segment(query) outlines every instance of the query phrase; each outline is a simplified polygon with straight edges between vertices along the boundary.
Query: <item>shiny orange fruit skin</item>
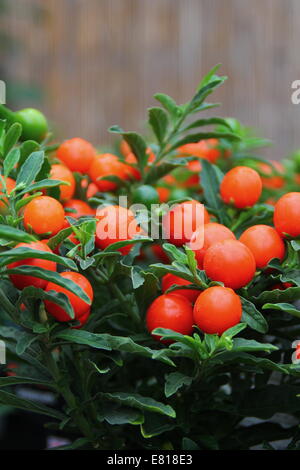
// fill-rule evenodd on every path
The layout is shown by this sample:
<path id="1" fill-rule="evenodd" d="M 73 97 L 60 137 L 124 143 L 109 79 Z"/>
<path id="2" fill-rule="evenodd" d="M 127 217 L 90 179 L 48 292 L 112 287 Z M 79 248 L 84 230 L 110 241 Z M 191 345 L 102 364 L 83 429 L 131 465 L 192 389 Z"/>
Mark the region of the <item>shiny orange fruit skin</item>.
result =
<path id="1" fill-rule="evenodd" d="M 174 285 L 178 285 L 183 286 L 193 284 L 189 281 L 184 279 L 170 273 L 169 273 L 162 277 L 162 292 L 164 293 L 170 288 Z M 196 290 L 182 289 L 178 289 L 170 292 L 169 294 L 173 294 L 180 295 L 186 298 L 192 303 L 194 303 L 200 293 L 200 290 L 194 289 Z"/>
<path id="2" fill-rule="evenodd" d="M 218 144 L 218 140 L 213 138 L 212 139 L 202 140 L 196 143 L 192 143 L 186 144 L 178 148 L 180 155 L 190 155 L 200 157 L 208 160 L 212 163 L 215 163 L 221 156 L 221 151 L 217 148 Z"/>
<path id="3" fill-rule="evenodd" d="M 256 269 L 256 265 L 254 257 L 251 251 L 242 243 L 236 240 L 227 239 L 214 244 L 206 251 L 203 262 L 203 266 L 207 275 L 211 280 L 216 281 L 223 282 L 225 286 L 234 289 L 238 289 L 248 284 L 253 279 Z"/>
<path id="4" fill-rule="evenodd" d="M 104 192 L 108 191 L 112 191 L 117 188 L 117 184 L 113 182 L 106 180 L 99 179 L 108 176 L 116 176 L 122 180 L 128 180 L 130 173 L 130 167 L 124 163 L 120 161 L 116 155 L 107 153 L 101 154 L 95 157 L 89 170 L 89 175 L 91 179 L 97 186 L 99 190 Z"/>
<path id="5" fill-rule="evenodd" d="M 203 291 L 198 297 L 195 304 L 193 313 L 195 322 L 200 329 L 205 333 L 210 334 L 217 334 L 221 335 L 223 332 L 239 323 L 242 315 L 242 306 L 240 298 L 232 289 L 220 286 L 214 286 Z"/>
<path id="6" fill-rule="evenodd" d="M 54 283 L 50 282 L 47 285 L 45 290 L 46 292 L 53 291 L 60 293 L 63 293 L 67 296 L 74 311 L 75 319 L 79 319 L 84 315 L 90 310 L 90 305 L 82 300 L 76 295 L 70 291 Z M 78 284 L 93 302 L 93 289 L 88 279 L 84 276 L 76 272 L 67 271 L 60 273 L 60 276 L 64 278 L 72 281 L 76 284 Z M 48 313 L 52 315 L 55 319 L 61 322 L 67 322 L 71 320 L 67 313 L 63 308 L 51 301 L 45 300 L 45 307 Z"/>
<path id="7" fill-rule="evenodd" d="M 245 166 L 239 166 L 232 169 L 227 173 L 225 175 L 220 186 L 220 193 L 223 200 L 227 204 L 232 204 L 237 208 L 243 208 L 253 206 L 260 198 L 262 190 L 262 183 L 260 175 L 253 169 Z"/>
<path id="8" fill-rule="evenodd" d="M 157 328 L 163 328 L 172 330 L 185 335 L 190 335 L 193 330 L 193 325 L 194 321 L 193 316 L 193 311 L 191 302 L 183 296 L 167 294 L 165 294 L 156 298 L 149 307 L 146 314 L 146 324 L 147 328 L 150 333 Z M 159 336 L 153 334 L 153 339 L 160 340 Z"/>
<path id="9" fill-rule="evenodd" d="M 170 194 L 170 189 L 162 186 L 158 187 L 156 187 L 156 189 L 158 193 L 160 202 L 163 203 L 167 202 L 169 200 Z"/>
<path id="10" fill-rule="evenodd" d="M 17 274 L 10 274 L 9 276 L 11 281 L 15 287 L 21 290 L 27 287 L 32 286 L 43 289 L 45 288 L 48 282 L 47 280 L 41 279 L 33 276 Z M 12 263 L 7 266 L 8 270 L 9 269 L 17 268 L 23 266 L 27 266 L 38 267 L 50 271 L 56 271 L 56 262 L 47 260 L 35 258 L 27 258 Z M 48 252 L 52 253 L 52 250 L 44 242 L 40 241 L 25 243 L 20 243 L 16 245 L 16 248 L 22 247 L 26 248 L 30 248 L 36 250 Z"/>
<path id="11" fill-rule="evenodd" d="M 96 227 L 96 235 L 95 242 L 97 247 L 103 250 L 107 247 L 114 243 L 121 241 L 129 240 L 134 238 L 134 236 L 141 233 L 141 231 L 135 219 L 133 212 L 123 207 L 115 205 L 111 205 L 97 210 L 96 216 L 99 221 Z M 124 255 L 128 254 L 133 246 L 131 245 L 127 245 L 118 250 Z M 111 231 L 111 233 L 107 232 Z"/>
<path id="12" fill-rule="evenodd" d="M 189 241 L 194 231 L 195 232 L 199 225 L 209 222 L 209 215 L 203 204 L 202 204 L 195 200 L 190 200 L 178 204 L 172 208 L 164 216 L 162 222 L 163 228 L 166 235 L 166 239 L 177 246 L 181 246 Z"/>
<path id="13" fill-rule="evenodd" d="M 85 202 L 78 199 L 72 199 L 70 200 L 64 204 L 64 208 L 67 209 L 72 209 L 76 211 L 74 212 L 66 212 L 65 216 L 66 215 L 77 219 L 78 218 L 85 216 L 94 216 L 96 211 L 92 208 Z"/>
<path id="14" fill-rule="evenodd" d="M 8 177 L 6 179 L 3 177 L 6 181 L 6 189 L 8 194 L 10 194 L 13 189 L 15 188 L 16 184 L 16 183 L 12 178 Z M 0 213 L 4 214 L 7 210 L 7 205 L 6 207 L 7 199 L 6 197 L 4 200 L 0 200 Z M 2 183 L 0 180 L 0 190 L 2 189 Z M 0 196 L 4 195 L 3 194 L 3 193 L 4 192 L 0 191 Z"/>
<path id="15" fill-rule="evenodd" d="M 216 223 L 212 222 L 204 225 L 204 240 L 203 247 L 198 250 L 194 250 L 196 259 L 198 264 L 198 268 L 202 269 L 204 256 L 208 248 L 214 244 L 220 241 L 227 239 L 231 239 L 235 240 L 236 238 L 234 234 L 230 229 L 223 225 Z M 192 239 L 193 241 L 193 236 Z"/>
<path id="16" fill-rule="evenodd" d="M 265 174 L 268 176 L 261 176 L 262 182 L 264 187 L 273 189 L 277 189 L 283 187 L 285 183 L 285 181 L 283 177 L 279 175 L 274 174 L 273 168 L 263 162 L 262 161 L 259 165 L 259 169 Z M 283 165 L 279 162 L 277 161 L 271 160 L 271 162 L 278 172 L 279 173 L 284 174 L 284 169 Z"/>
<path id="17" fill-rule="evenodd" d="M 58 233 L 64 227 L 65 215 L 62 204 L 54 198 L 47 196 L 38 196 L 27 204 L 24 211 L 24 225 L 27 231 L 31 229 L 37 234 L 45 234 L 49 232 L 49 237 Z"/>
<path id="18" fill-rule="evenodd" d="M 99 190 L 98 191 L 98 186 L 94 183 L 90 183 L 88 186 L 86 194 L 86 196 L 88 199 L 91 198 L 96 195 Z"/>
<path id="19" fill-rule="evenodd" d="M 282 239 L 274 228 L 266 225 L 256 225 L 247 229 L 240 237 L 240 241 L 248 247 L 252 253 L 255 259 L 257 268 L 265 268 L 273 258 L 277 258 L 281 261 L 284 257 L 285 253 L 285 246 Z"/>
<path id="20" fill-rule="evenodd" d="M 123 156 L 125 157 L 129 154 L 133 152 L 132 151 L 130 145 L 123 139 L 120 144 L 120 150 Z"/>
<path id="21" fill-rule="evenodd" d="M 291 192 L 287 193 L 280 198 L 275 205 L 273 221 L 276 229 L 279 234 L 284 238 L 286 233 L 293 238 L 300 236 L 300 192 Z"/>
<path id="22" fill-rule="evenodd" d="M 72 138 L 62 143 L 57 150 L 56 154 L 58 159 L 64 163 L 72 172 L 87 173 L 89 169 L 96 154 L 95 150 L 91 143 L 81 138 Z"/>
<path id="23" fill-rule="evenodd" d="M 60 193 L 60 198 L 62 201 L 66 201 L 72 198 L 74 194 L 76 182 L 72 172 L 66 166 L 59 164 L 53 164 L 51 168 L 50 179 L 59 180 L 69 183 L 69 185 L 59 185 Z"/>

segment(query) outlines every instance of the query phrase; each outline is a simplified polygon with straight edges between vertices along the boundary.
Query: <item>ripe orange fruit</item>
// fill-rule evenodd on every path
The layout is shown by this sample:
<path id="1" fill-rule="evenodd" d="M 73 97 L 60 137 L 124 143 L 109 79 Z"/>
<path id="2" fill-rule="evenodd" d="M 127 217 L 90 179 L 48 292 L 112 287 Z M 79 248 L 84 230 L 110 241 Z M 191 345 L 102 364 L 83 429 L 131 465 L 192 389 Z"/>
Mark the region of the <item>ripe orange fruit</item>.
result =
<path id="1" fill-rule="evenodd" d="M 192 305 L 185 297 L 177 295 L 165 294 L 156 298 L 147 310 L 146 317 L 146 323 L 148 331 L 151 333 L 154 329 L 159 328 L 169 329 L 185 335 L 190 335 L 193 330 L 193 321 L 194 323 Z M 153 334 L 154 339 L 160 340 L 159 336 Z"/>
<path id="2" fill-rule="evenodd" d="M 15 287 L 21 290 L 29 286 L 35 286 L 33 287 L 44 289 L 49 281 L 43 279 L 28 275 L 20 274 L 10 274 L 9 276 L 11 281 Z M 38 267 L 50 271 L 56 271 L 56 263 L 45 259 L 33 258 L 27 258 L 20 260 L 16 261 L 8 265 L 7 268 L 10 269 L 17 268 L 23 266 L 27 266 Z M 52 250 L 44 242 L 40 241 L 25 243 L 20 243 L 16 245 L 16 248 L 22 247 L 26 248 L 30 248 L 35 250 L 48 252 L 52 253 Z"/>
<path id="3" fill-rule="evenodd" d="M 284 259 L 285 251 L 285 247 L 284 243 L 278 233 L 275 229 L 269 226 L 265 225 L 254 225 L 246 230 L 240 237 L 240 241 L 248 247 L 252 253 L 254 257 L 258 268 L 263 268 L 267 266 L 271 259 L 276 258 L 280 260 Z"/>
<path id="4" fill-rule="evenodd" d="M 220 190 L 221 197 L 226 204 L 234 204 L 234 206 L 241 209 L 247 207 L 252 206 L 259 200 L 262 190 L 262 182 L 259 174 L 251 168 L 244 166 L 239 166 L 232 169 L 227 173 L 225 175 L 221 183 Z"/>
<path id="5" fill-rule="evenodd" d="M 47 284 L 45 292 L 54 291 L 59 293 L 63 293 L 67 296 L 74 311 L 75 319 L 79 319 L 87 313 L 90 309 L 90 305 L 84 301 L 67 289 L 56 284 L 51 282 Z M 83 291 L 87 294 L 91 301 L 93 301 L 93 289 L 88 279 L 84 276 L 76 272 L 67 271 L 60 273 L 60 277 L 71 280 L 81 287 Z M 55 303 L 48 300 L 44 300 L 45 306 L 48 313 L 52 315 L 55 319 L 61 322 L 66 322 L 71 321 L 70 317 L 64 309 Z"/>
<path id="6" fill-rule="evenodd" d="M 192 284 L 191 282 L 185 279 L 179 277 L 170 273 L 169 273 L 162 277 L 162 292 L 164 293 L 170 288 L 175 285 L 183 286 Z M 177 289 L 172 291 L 168 294 L 172 294 L 181 295 L 186 298 L 192 303 L 194 303 L 200 293 L 200 290 L 194 289 Z"/>
<path id="7" fill-rule="evenodd" d="M 170 193 L 170 189 L 162 186 L 158 186 L 160 187 L 156 187 L 156 189 L 158 193 L 160 202 L 163 203 L 167 202 L 169 199 Z"/>
<path id="8" fill-rule="evenodd" d="M 62 143 L 57 150 L 56 154 L 58 159 L 62 161 L 71 171 L 75 171 L 81 173 L 87 173 L 96 154 L 94 147 L 87 141 L 81 138 L 72 138 Z"/>
<path id="9" fill-rule="evenodd" d="M 293 238 L 299 237 L 300 233 L 300 192 L 291 192 L 284 195 L 279 199 L 275 205 L 273 221 L 276 229 L 279 234 L 284 237 L 286 233 Z"/>
<path id="10" fill-rule="evenodd" d="M 202 269 L 204 256 L 208 248 L 214 244 L 220 241 L 227 239 L 234 239 L 236 238 L 233 232 L 228 228 L 224 225 L 212 222 L 213 223 L 208 223 L 204 225 L 204 240 L 203 247 L 197 250 L 194 250 L 199 269 Z M 197 237 L 197 230 L 191 240 L 192 242 L 195 237 Z"/>
<path id="11" fill-rule="evenodd" d="M 211 138 L 213 139 L 202 140 L 196 143 L 191 143 L 181 146 L 178 150 L 181 156 L 184 155 L 188 155 L 200 157 L 208 160 L 212 163 L 215 163 L 221 156 L 221 151 L 217 148 L 219 143 L 217 139 Z"/>
<path id="12" fill-rule="evenodd" d="M 75 190 L 75 179 L 72 172 L 65 166 L 61 164 L 53 164 L 51 168 L 50 179 L 56 180 L 60 180 L 69 183 L 69 185 L 59 185 L 60 193 L 60 198 L 62 201 L 66 201 L 72 198 L 74 194 Z"/>
<path id="13" fill-rule="evenodd" d="M 207 275 L 211 280 L 216 281 L 223 282 L 225 286 L 234 289 L 238 289 L 248 284 L 253 279 L 256 269 L 256 265 L 254 257 L 250 250 L 242 243 L 236 240 L 226 239 L 212 245 L 206 252 L 204 256 L 203 265 Z"/>
<path id="14" fill-rule="evenodd" d="M 111 205 L 97 210 L 96 216 L 99 221 L 96 227 L 96 238 L 95 240 L 96 246 L 102 250 L 114 243 L 121 241 L 134 239 L 136 235 L 141 234 L 141 230 L 136 221 L 133 212 L 123 207 L 115 205 Z M 127 245 L 118 250 L 124 255 L 128 254 L 132 247 L 132 245 Z"/>
<path id="15" fill-rule="evenodd" d="M 217 334 L 221 335 L 223 332 L 239 323 L 242 315 L 242 306 L 240 298 L 232 289 L 220 286 L 214 286 L 203 291 L 198 297 L 195 304 L 193 313 L 195 322 L 200 329 L 205 333 L 210 334 Z"/>
<path id="16" fill-rule="evenodd" d="M 53 198 L 48 196 L 39 196 L 29 202 L 26 206 L 24 212 L 24 225 L 27 231 L 31 229 L 37 234 L 44 234 L 49 233 L 49 236 L 52 236 L 59 232 L 63 228 L 64 224 L 65 216 L 63 207 L 60 202 Z"/>
<path id="17" fill-rule="evenodd" d="M 164 216 L 162 222 L 165 238 L 175 245 L 177 246 L 181 246 L 190 240 L 193 234 L 199 226 L 209 222 L 209 215 L 203 204 L 202 204 L 195 200 L 190 200 L 176 205 L 167 212 Z"/>
<path id="18" fill-rule="evenodd" d="M 92 180 L 97 186 L 99 190 L 104 192 L 108 191 L 112 191 L 117 188 L 117 184 L 114 182 L 100 179 L 109 176 L 115 176 L 122 180 L 128 180 L 130 173 L 130 167 L 124 163 L 119 160 L 117 156 L 112 154 L 107 153 L 98 155 L 94 158 L 93 162 L 89 170 L 89 175 Z"/>
<path id="19" fill-rule="evenodd" d="M 259 165 L 259 169 L 267 176 L 261 176 L 261 179 L 264 187 L 269 188 L 275 188 L 275 189 L 283 187 L 285 182 L 283 176 L 278 175 L 274 174 L 273 168 L 263 162 L 262 161 Z M 284 169 L 283 165 L 279 162 L 277 161 L 271 160 L 271 162 L 278 172 L 284 175 Z"/>
<path id="20" fill-rule="evenodd" d="M 66 214 L 64 214 L 77 219 L 84 216 L 94 216 L 96 211 L 92 208 L 85 202 L 78 199 L 71 199 L 65 203 L 64 206 L 65 209 L 71 209 L 75 211 L 76 212 L 66 212 Z"/>

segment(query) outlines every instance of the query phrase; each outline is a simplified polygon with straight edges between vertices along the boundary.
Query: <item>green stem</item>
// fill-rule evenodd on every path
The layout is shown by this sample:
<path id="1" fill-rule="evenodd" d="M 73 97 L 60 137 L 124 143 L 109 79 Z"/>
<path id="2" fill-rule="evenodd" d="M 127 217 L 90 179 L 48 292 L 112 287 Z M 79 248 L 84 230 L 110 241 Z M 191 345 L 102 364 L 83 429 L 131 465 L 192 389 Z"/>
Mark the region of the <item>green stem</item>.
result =
<path id="1" fill-rule="evenodd" d="M 116 284 L 113 283 L 108 285 L 112 293 L 116 296 L 124 310 L 129 316 L 136 326 L 140 324 L 140 318 L 138 314 L 134 309 L 127 306 L 127 300 L 123 293 L 122 292 Z"/>
<path id="2" fill-rule="evenodd" d="M 88 438 L 90 442 L 94 441 L 93 433 L 88 422 L 81 412 L 79 411 L 76 399 L 69 386 L 61 375 L 61 373 L 54 358 L 53 359 L 52 351 L 45 347 L 44 355 L 46 363 L 59 391 L 63 397 L 66 403 L 71 410 L 73 410 L 75 423 L 80 430 L 84 436 Z"/>
<path id="3" fill-rule="evenodd" d="M 10 110 L 6 107 L 5 106 L 0 104 L 0 118 L 8 120 L 10 122 L 14 122 L 16 121 L 15 114 L 14 112 Z"/>

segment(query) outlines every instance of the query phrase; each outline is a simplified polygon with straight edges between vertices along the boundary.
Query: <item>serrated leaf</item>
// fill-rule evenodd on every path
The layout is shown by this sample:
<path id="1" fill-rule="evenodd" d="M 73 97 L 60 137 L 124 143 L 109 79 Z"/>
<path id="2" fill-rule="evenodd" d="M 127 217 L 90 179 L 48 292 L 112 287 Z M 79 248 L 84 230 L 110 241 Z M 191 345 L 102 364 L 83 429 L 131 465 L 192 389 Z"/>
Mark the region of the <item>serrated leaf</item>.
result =
<path id="1" fill-rule="evenodd" d="M 135 393 L 117 392 L 112 393 L 101 393 L 102 397 L 125 405 L 145 411 L 161 414 L 174 418 L 176 417 L 175 411 L 170 405 L 166 405 L 162 403 L 157 401 L 150 397 L 145 397 L 141 395 Z"/>
<path id="2" fill-rule="evenodd" d="M 175 394 L 181 387 L 185 385 L 188 386 L 192 383 L 193 379 L 193 377 L 188 376 L 179 372 L 172 372 L 166 376 L 165 389 L 165 397 L 169 397 Z"/>
<path id="3" fill-rule="evenodd" d="M 275 304 L 271 303 L 265 303 L 267 304 L 263 305 L 262 309 L 265 310 L 271 309 L 272 310 L 277 310 L 288 313 L 298 318 L 300 318 L 300 310 L 297 309 L 294 305 L 287 303 L 279 303 Z"/>

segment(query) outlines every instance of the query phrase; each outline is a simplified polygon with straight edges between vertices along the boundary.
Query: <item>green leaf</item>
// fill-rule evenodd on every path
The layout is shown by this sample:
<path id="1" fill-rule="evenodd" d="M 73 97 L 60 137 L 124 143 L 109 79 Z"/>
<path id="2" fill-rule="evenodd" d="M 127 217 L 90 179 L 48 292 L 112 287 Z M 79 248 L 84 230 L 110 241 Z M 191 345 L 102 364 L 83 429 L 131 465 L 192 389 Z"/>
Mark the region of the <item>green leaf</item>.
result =
<path id="1" fill-rule="evenodd" d="M 27 159 L 22 166 L 19 172 L 16 182 L 17 187 L 20 186 L 26 187 L 32 183 L 41 169 L 44 159 L 44 151 L 38 151 L 32 153 Z"/>
<path id="2" fill-rule="evenodd" d="M 139 409 L 145 411 L 156 413 L 168 416 L 175 419 L 176 415 L 175 410 L 170 406 L 157 401 L 150 397 L 145 397 L 135 393 L 115 392 L 113 393 L 99 393 L 102 397 L 122 404 L 128 406 Z"/>
<path id="3" fill-rule="evenodd" d="M 192 383 L 193 379 L 193 377 L 188 376 L 179 372 L 173 372 L 168 374 L 167 374 L 166 378 L 165 387 L 165 397 L 169 397 L 175 394 L 181 387 L 185 385 L 188 386 Z"/>
<path id="4" fill-rule="evenodd" d="M 222 125 L 226 127 L 230 130 L 231 130 L 231 126 L 230 125 L 227 121 L 226 119 L 215 117 L 211 118 L 205 118 L 197 120 L 188 125 L 183 129 L 182 130 L 183 132 L 199 127 L 201 127 L 209 125 Z"/>
<path id="5" fill-rule="evenodd" d="M 209 207 L 215 211 L 222 224 L 224 224 L 227 220 L 227 216 L 225 210 L 224 205 L 220 198 L 219 193 L 219 189 L 220 185 L 223 175 L 221 171 L 214 165 L 203 159 L 201 163 L 202 167 L 201 174 L 201 185 L 203 189 L 205 202 Z"/>
<path id="6" fill-rule="evenodd" d="M 144 422 L 141 426 L 141 433 L 144 438 L 147 439 L 160 435 L 166 432 L 171 431 L 175 428 L 176 424 L 168 417 L 160 414 L 156 414 L 148 412 L 144 412 Z"/>
<path id="7" fill-rule="evenodd" d="M 44 179 L 32 184 L 31 184 L 22 191 L 18 192 L 18 196 L 22 196 L 24 194 L 29 193 L 33 191 L 36 191 L 44 189 L 56 187 L 62 185 L 68 185 L 68 183 L 64 181 L 56 180 Z"/>
<path id="8" fill-rule="evenodd" d="M 178 117 L 181 112 L 180 108 L 172 98 L 166 94 L 160 93 L 156 93 L 154 96 L 155 99 L 160 102 L 163 106 L 168 112 L 173 119 L 177 117 Z"/>
<path id="9" fill-rule="evenodd" d="M 0 391 L 0 403 L 14 407 L 20 409 L 44 415 L 46 415 L 59 420 L 64 420 L 65 416 L 60 412 L 56 410 L 36 402 L 18 397 L 8 392 L 4 391 Z"/>
<path id="10" fill-rule="evenodd" d="M 78 271 L 76 263 L 72 260 L 68 258 L 63 257 L 47 251 L 42 251 L 33 249 L 30 247 L 19 247 L 13 249 L 2 252 L 0 252 L 0 266 L 4 266 L 16 261 L 20 260 L 33 259 L 31 258 L 39 259 L 43 259 L 55 262 L 64 266 L 65 266 L 71 270 Z"/>
<path id="11" fill-rule="evenodd" d="M 15 123 L 10 126 L 10 127 L 6 135 L 4 140 L 3 151 L 4 155 L 7 155 L 10 150 L 11 150 L 18 141 L 21 135 L 22 131 L 22 127 L 19 123 Z"/>
<path id="12" fill-rule="evenodd" d="M 258 311 L 253 303 L 241 297 L 241 300 L 243 309 L 242 318 L 242 322 L 245 322 L 251 328 L 261 333 L 266 333 L 268 330 L 268 326 L 267 322 L 261 313 Z"/>
<path id="13" fill-rule="evenodd" d="M 124 139 L 130 146 L 132 151 L 137 158 L 138 162 L 138 167 L 143 170 L 147 164 L 148 160 L 148 155 L 146 154 L 147 146 L 142 136 L 134 132 L 126 132 L 118 126 L 113 126 L 109 128 L 109 132 L 120 134 L 122 135 Z"/>
<path id="14" fill-rule="evenodd" d="M 22 334 L 17 343 L 16 349 L 16 353 L 21 356 L 30 346 L 33 342 L 37 340 L 37 336 L 30 334 L 26 332 L 22 332 Z"/>
<path id="15" fill-rule="evenodd" d="M 14 148 L 10 150 L 5 159 L 3 163 L 4 176 L 6 177 L 9 176 L 9 175 L 18 162 L 20 158 L 20 149 L 18 148 Z"/>
<path id="16" fill-rule="evenodd" d="M 272 304 L 278 303 L 295 301 L 300 299 L 300 287 L 291 287 L 283 290 L 277 289 L 264 291 L 260 293 L 256 298 L 255 296 L 255 300 L 261 304 L 273 303 Z"/>
<path id="17" fill-rule="evenodd" d="M 32 276 L 40 278 L 48 281 L 63 287 L 71 292 L 77 296 L 89 305 L 91 304 L 91 300 L 81 287 L 72 281 L 61 276 L 55 272 L 46 270 L 38 267 L 24 265 L 18 268 L 8 269 L 6 274 L 18 274 Z"/>
<path id="18" fill-rule="evenodd" d="M 259 351 L 270 352 L 278 350 L 279 349 L 275 346 L 271 344 L 265 343 L 260 343 L 254 340 L 250 340 L 242 338 L 234 338 L 233 341 L 233 350 L 236 351 L 247 351 L 252 352 Z"/>
<path id="19" fill-rule="evenodd" d="M 59 332 L 54 336 L 57 338 L 72 342 L 89 346 L 96 349 L 113 350 L 131 353 L 136 353 L 144 357 L 152 358 L 156 351 L 138 344 L 133 341 L 130 337 L 114 336 L 107 334 L 97 334 L 82 330 L 74 330 L 66 329 Z M 159 360 L 173 366 L 172 361 L 165 357 L 160 357 Z"/>
<path id="20" fill-rule="evenodd" d="M 22 143 L 20 147 L 21 156 L 20 158 L 19 165 L 22 165 L 29 155 L 38 150 L 39 150 L 40 147 L 38 143 L 32 140 L 30 140 Z"/>
<path id="21" fill-rule="evenodd" d="M 10 227 L 12 226 L 4 225 L 0 224 L 0 237 L 4 239 L 9 241 L 22 242 L 29 243 L 33 241 L 36 241 L 36 237 L 23 231 L 16 228 Z"/>
<path id="22" fill-rule="evenodd" d="M 149 116 L 149 123 L 159 143 L 162 143 L 165 137 L 168 127 L 168 117 L 165 111 L 161 108 L 157 107 L 153 107 L 148 110 Z"/>
<path id="23" fill-rule="evenodd" d="M 42 289 L 30 286 L 23 289 L 20 297 L 18 303 L 21 304 L 25 300 L 30 298 L 42 300 L 48 300 L 54 303 L 63 308 L 70 317 L 70 320 L 75 318 L 74 312 L 70 302 L 68 298 L 64 293 L 52 291 L 48 292 Z M 35 324 L 32 324 L 33 328 L 37 328 Z M 40 331 L 43 332 L 43 329 Z"/>
<path id="24" fill-rule="evenodd" d="M 144 420 L 142 413 L 140 411 L 134 410 L 131 408 L 124 407 L 120 407 L 116 405 L 111 403 L 107 403 L 101 415 L 101 420 L 105 420 L 111 425 L 116 425 L 131 424 L 135 425 L 142 424 Z"/>
<path id="25" fill-rule="evenodd" d="M 145 183 L 149 184 L 149 183 L 153 184 L 154 183 L 177 168 L 186 166 L 186 163 L 191 159 L 185 158 L 177 158 L 171 161 L 164 161 L 164 162 L 159 164 L 159 165 L 152 166 L 148 172 L 145 178 Z"/>
<path id="26" fill-rule="evenodd" d="M 294 305 L 287 303 L 280 303 L 274 304 L 270 303 L 266 303 L 262 308 L 264 310 L 270 309 L 273 310 L 277 310 L 288 313 L 298 318 L 300 318 L 300 310 L 297 309 Z"/>
<path id="27" fill-rule="evenodd" d="M 15 377 L 0 377 L 0 388 L 22 384 L 23 385 L 38 385 L 47 388 L 56 388 L 55 383 L 46 381 L 35 378 L 17 376 Z"/>

